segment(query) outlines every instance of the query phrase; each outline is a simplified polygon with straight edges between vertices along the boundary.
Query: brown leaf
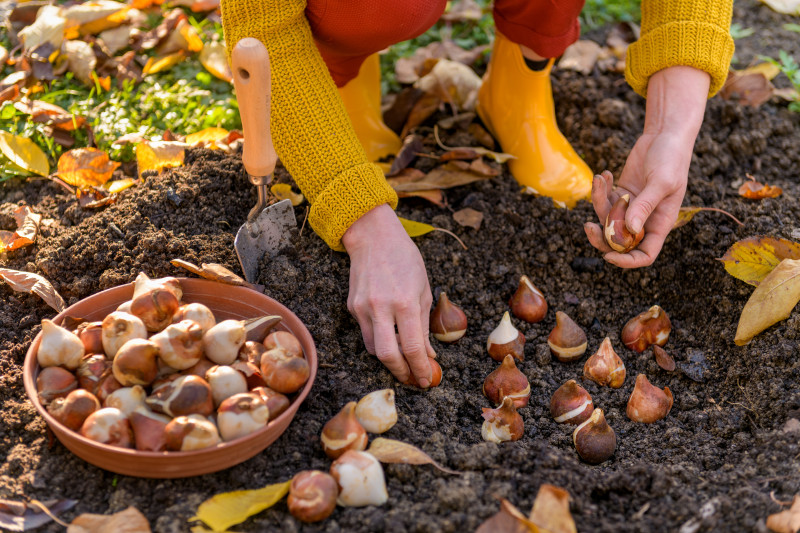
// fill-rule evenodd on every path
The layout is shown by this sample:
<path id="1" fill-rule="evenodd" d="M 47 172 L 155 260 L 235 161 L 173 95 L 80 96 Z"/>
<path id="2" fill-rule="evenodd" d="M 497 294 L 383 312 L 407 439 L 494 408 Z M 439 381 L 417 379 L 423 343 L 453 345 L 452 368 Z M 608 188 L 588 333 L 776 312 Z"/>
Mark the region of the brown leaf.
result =
<path id="1" fill-rule="evenodd" d="M 658 365 L 663 369 L 670 372 L 675 370 L 676 366 L 673 358 L 662 348 L 656 344 L 652 344 L 655 359 Z"/>
<path id="2" fill-rule="evenodd" d="M 468 131 L 481 145 L 490 150 L 493 150 L 495 146 L 495 141 L 491 134 L 478 123 L 471 123 L 468 127 Z"/>
<path id="3" fill-rule="evenodd" d="M 452 474 L 461 474 L 459 472 L 446 468 L 435 461 L 423 451 L 412 445 L 396 440 L 380 437 L 376 437 L 372 442 L 367 452 L 371 454 L 381 462 L 386 463 L 391 463 L 421 465 L 430 464 L 444 472 Z"/>
<path id="4" fill-rule="evenodd" d="M 474 149 L 467 147 L 462 147 L 450 150 L 446 152 L 440 156 L 440 161 L 459 160 L 471 160 L 480 156 Z"/>
<path id="5" fill-rule="evenodd" d="M 165 168 L 179 167 L 183 165 L 186 147 L 186 143 L 165 141 L 145 141 L 136 145 L 136 154 L 140 178 L 143 172 L 151 170 L 161 171 Z"/>
<path id="6" fill-rule="evenodd" d="M 424 94 L 424 92 L 414 87 L 407 87 L 397 94 L 389 108 L 383 114 L 384 121 L 388 127 L 397 133 L 401 132 L 414 106 L 417 102 Z"/>
<path id="7" fill-rule="evenodd" d="M 415 128 L 421 124 L 435 112 L 439 107 L 442 101 L 440 97 L 435 94 L 423 93 L 423 95 L 416 101 L 408 115 L 406 122 L 401 132 L 400 137 L 405 138 L 411 130 Z"/>
<path id="8" fill-rule="evenodd" d="M 117 196 L 102 188 L 92 186 L 92 187 L 86 189 L 78 188 L 76 191 L 79 205 L 83 208 L 88 209 L 98 208 L 106 206 L 116 202 Z"/>
<path id="9" fill-rule="evenodd" d="M 168 38 L 170 34 L 174 31 L 180 21 L 187 18 L 183 11 L 178 8 L 168 12 L 157 27 L 145 33 L 138 35 L 134 40 L 132 47 L 135 51 L 140 52 L 152 49 Z"/>
<path id="10" fill-rule="evenodd" d="M 500 174 L 500 170 L 495 168 L 491 166 L 481 158 L 476 159 L 470 163 L 469 168 L 471 171 L 484 176 L 491 177 L 497 176 Z"/>
<path id="11" fill-rule="evenodd" d="M 764 278 L 755 290 L 743 308 L 734 341 L 738 345 L 745 345 L 756 335 L 776 323 L 789 317 L 792 311 L 800 299 L 800 260 L 784 259 Z"/>
<path id="12" fill-rule="evenodd" d="M 747 173 L 748 180 L 746 181 L 739 187 L 738 191 L 741 196 L 750 199 L 776 198 L 782 194 L 782 188 L 777 186 L 771 186 L 757 182 L 753 176 Z"/>
<path id="13" fill-rule="evenodd" d="M 242 278 L 222 265 L 214 263 L 203 263 L 199 266 L 187 261 L 180 259 L 174 259 L 170 261 L 173 266 L 184 269 L 206 279 L 230 285 L 248 287 L 263 293 L 263 286 L 247 282 Z"/>
<path id="14" fill-rule="evenodd" d="M 456 222 L 462 226 L 471 227 L 477 230 L 479 230 L 484 217 L 482 212 L 469 208 L 465 208 L 453 213 L 453 217 Z"/>
<path id="15" fill-rule="evenodd" d="M 0 530 L 9 532 L 26 531 L 33 530 L 53 521 L 52 517 L 69 510 L 77 504 L 76 500 L 61 499 L 63 500 L 51 500 L 44 502 L 21 502 L 9 500 L 0 500 Z M 40 506 L 46 507 L 48 513 L 43 512 Z"/>
<path id="16" fill-rule="evenodd" d="M 17 228 L 15 232 L 5 231 L 0 231 L 0 253 L 17 249 L 32 244 L 37 236 L 41 219 L 41 215 L 34 213 L 26 206 L 20 206 L 14 212 Z"/>
<path id="17" fill-rule="evenodd" d="M 388 176 L 396 175 L 398 172 L 406 168 L 417 158 L 417 154 L 423 151 L 424 147 L 421 138 L 416 135 L 410 135 L 404 139 L 402 148 L 401 149 L 392 163 Z"/>
<path id="18" fill-rule="evenodd" d="M 731 70 L 726 81 L 719 94 L 721 98 L 728 100 L 737 99 L 741 105 L 749 105 L 753 107 L 758 107 L 770 99 L 774 92 L 774 86 L 768 79 L 763 72 L 744 73 Z"/>
<path id="19" fill-rule="evenodd" d="M 538 528 L 532 523 L 515 507 L 507 499 L 501 499 L 501 510 L 479 526 L 475 533 L 539 533 Z"/>
<path id="20" fill-rule="evenodd" d="M 428 70 L 440 59 L 448 57 L 447 49 L 441 41 L 435 41 L 423 47 L 417 48 L 411 56 L 403 58 L 399 58 L 395 64 L 395 71 L 397 82 L 407 84 L 416 82 L 419 78 L 425 74 L 426 64 Z"/>
<path id="21" fill-rule="evenodd" d="M 529 518 L 534 524 L 547 533 L 578 533 L 575 524 L 569 510 L 570 495 L 566 490 L 547 484 L 541 484 Z"/>
<path id="22" fill-rule="evenodd" d="M 567 48 L 558 64 L 558 68 L 577 71 L 586 75 L 590 73 L 601 54 L 602 49 L 598 44 L 590 40 L 579 40 Z"/>
<path id="23" fill-rule="evenodd" d="M 460 47 L 453 41 L 449 39 L 445 39 L 442 43 L 447 53 L 447 57 L 452 60 L 461 63 L 465 65 L 470 66 L 482 55 L 490 48 L 489 45 L 481 45 L 468 50 Z"/>
<path id="24" fill-rule="evenodd" d="M 82 126 L 86 122 L 84 117 L 72 114 L 59 106 L 39 100 L 26 100 L 14 102 L 14 108 L 23 113 L 30 115 L 33 122 L 42 123 L 48 123 L 57 128 L 67 131 L 71 131 Z"/>
<path id="25" fill-rule="evenodd" d="M 439 137 L 438 130 L 438 125 L 434 127 L 434 136 L 437 143 L 442 149 L 455 152 L 462 150 L 468 150 L 476 153 L 475 157 L 480 156 L 485 156 L 490 158 L 499 163 L 504 163 L 511 159 L 515 159 L 514 155 L 492 151 L 482 147 L 451 147 L 444 144 Z"/>
<path id="26" fill-rule="evenodd" d="M 106 152 L 95 148 L 88 147 L 70 150 L 61 155 L 58 162 L 58 176 L 68 184 L 81 188 L 86 188 L 92 186 L 100 186 L 110 179 L 114 171 L 119 167 L 120 163 L 111 161 Z"/>
<path id="27" fill-rule="evenodd" d="M 4 268 L 0 268 L 0 279 L 2 279 L 14 290 L 20 292 L 33 293 L 40 297 L 50 306 L 59 312 L 63 311 L 65 307 L 65 303 L 63 299 L 48 280 L 37 274 Z"/>
<path id="28" fill-rule="evenodd" d="M 712 211 L 721 213 L 726 215 L 735 221 L 738 225 L 745 225 L 729 212 L 717 208 L 701 207 L 681 207 L 677 218 L 672 228 L 675 229 L 683 226 L 689 223 L 696 214 L 702 211 Z"/>
<path id="29" fill-rule="evenodd" d="M 80 81 L 89 86 L 94 86 L 94 82 L 91 75 L 96 66 L 97 60 L 92 46 L 86 42 L 77 40 L 69 40 L 64 43 L 62 48 L 67 60 L 69 69 L 75 76 Z"/>
<path id="30" fill-rule="evenodd" d="M 800 244 L 784 239 L 765 236 L 754 236 L 734 243 L 719 260 L 723 263 L 727 272 L 734 277 L 752 285 L 756 286 L 784 259 L 800 259 Z"/>
<path id="31" fill-rule="evenodd" d="M 790 509 L 779 512 L 771 515 L 767 518 L 766 523 L 767 528 L 777 533 L 797 533 L 800 529 L 800 495 L 795 495 L 791 505 Z"/>
<path id="32" fill-rule="evenodd" d="M 128 25 L 123 25 L 116 28 L 104 31 L 98 35 L 98 39 L 106 48 L 109 54 L 113 55 L 128 46 L 131 40 L 132 26 Z"/>
<path id="33" fill-rule="evenodd" d="M 67 529 L 67 533 L 150 533 L 151 531 L 149 524 L 145 516 L 133 506 L 112 515 L 84 514 L 80 515 L 73 520 Z"/>
<path id="34" fill-rule="evenodd" d="M 429 189 L 431 190 L 409 191 L 411 192 L 396 191 L 398 198 L 404 198 L 417 197 L 428 201 L 440 207 L 445 207 L 444 198 L 442 191 L 438 189 Z"/>
<path id="35" fill-rule="evenodd" d="M 488 179 L 487 177 L 476 173 L 469 170 L 469 166 L 465 163 L 461 161 L 451 161 L 434 169 L 422 178 L 418 180 L 400 183 L 392 184 L 392 186 L 395 190 L 405 192 L 434 189 L 445 189 L 465 185 L 477 181 Z"/>
<path id="36" fill-rule="evenodd" d="M 446 59 L 440 59 L 431 71 L 416 82 L 415 86 L 429 94 L 434 94 L 458 110 L 472 111 L 477 101 L 477 92 L 481 85 L 481 78 L 468 66 L 458 62 Z"/>

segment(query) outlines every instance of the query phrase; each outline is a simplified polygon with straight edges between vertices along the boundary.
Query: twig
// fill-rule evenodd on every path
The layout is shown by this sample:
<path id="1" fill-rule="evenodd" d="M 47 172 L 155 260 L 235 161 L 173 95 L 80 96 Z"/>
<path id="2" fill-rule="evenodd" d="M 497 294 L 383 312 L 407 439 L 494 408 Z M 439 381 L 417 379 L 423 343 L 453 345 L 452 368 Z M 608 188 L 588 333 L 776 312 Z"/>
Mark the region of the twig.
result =
<path id="1" fill-rule="evenodd" d="M 38 500 L 32 499 L 29 504 L 39 509 L 57 523 L 64 527 L 69 527 L 69 524 L 65 522 L 57 517 L 50 511 L 48 507 Z"/>
<path id="2" fill-rule="evenodd" d="M 468 248 L 464 243 L 457 235 L 450 231 L 445 229 L 441 228 L 434 227 L 434 231 L 440 231 L 445 233 L 451 236 L 457 240 L 465 250 L 468 250 Z"/>
<path id="3" fill-rule="evenodd" d="M 786 502 L 776 499 L 775 495 L 775 491 L 771 491 L 770 494 L 770 499 L 774 502 L 782 507 L 791 505 L 792 502 Z"/>
<path id="4" fill-rule="evenodd" d="M 737 223 L 743 227 L 744 223 L 740 221 L 740 220 L 730 213 L 724 210 L 718 208 L 708 207 L 701 207 L 703 208 L 698 208 L 702 211 L 712 211 L 719 212 L 728 216 L 734 220 Z"/>
<path id="5" fill-rule="evenodd" d="M 300 229 L 299 236 L 302 236 L 303 231 L 307 220 L 309 215 L 310 206 L 308 206 L 307 205 L 304 219 Z"/>

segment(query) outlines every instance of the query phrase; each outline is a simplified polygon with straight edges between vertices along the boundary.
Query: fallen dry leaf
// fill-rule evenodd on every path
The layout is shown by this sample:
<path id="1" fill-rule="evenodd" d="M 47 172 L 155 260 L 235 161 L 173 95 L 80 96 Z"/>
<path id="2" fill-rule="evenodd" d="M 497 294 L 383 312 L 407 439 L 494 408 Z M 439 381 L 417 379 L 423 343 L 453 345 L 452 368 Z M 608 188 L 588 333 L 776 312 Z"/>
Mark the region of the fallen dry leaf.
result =
<path id="1" fill-rule="evenodd" d="M 529 519 L 544 532 L 551 533 L 578 533 L 575 524 L 569 510 L 570 495 L 566 490 L 547 484 L 542 484 L 539 489 Z"/>
<path id="2" fill-rule="evenodd" d="M 531 522 L 514 506 L 507 499 L 502 499 L 500 511 L 491 517 L 480 526 L 475 533 L 539 533 L 539 529 Z"/>
<path id="3" fill-rule="evenodd" d="M 91 45 L 87 42 L 76 40 L 69 40 L 64 43 L 63 47 L 63 51 L 67 59 L 69 69 L 75 76 L 80 81 L 89 86 L 93 86 L 94 82 L 91 75 L 95 68 L 97 63 L 97 59 Z"/>
<path id="4" fill-rule="evenodd" d="M 132 178 L 123 178 L 113 181 L 107 182 L 102 186 L 111 194 L 116 194 L 137 184 L 139 180 Z"/>
<path id="5" fill-rule="evenodd" d="M 427 174 L 418 179 L 411 181 L 406 178 L 386 178 L 390 185 L 398 192 L 411 192 L 423 190 L 440 189 L 450 188 L 464 185 L 481 180 L 490 179 L 490 177 L 471 171 L 468 164 L 462 161 L 450 161 L 445 164 L 435 168 Z"/>
<path id="6" fill-rule="evenodd" d="M 663 369 L 670 372 L 675 370 L 676 366 L 673 358 L 662 348 L 656 344 L 652 345 L 655 360 L 658 365 Z"/>
<path id="7" fill-rule="evenodd" d="M 800 244 L 784 239 L 765 236 L 754 236 L 734 243 L 719 260 L 723 263 L 727 272 L 734 277 L 756 287 L 783 259 L 800 259 Z"/>
<path id="8" fill-rule="evenodd" d="M 56 48 L 60 47 L 64 38 L 64 31 L 66 20 L 61 14 L 60 7 L 53 5 L 45 5 L 38 10 L 35 21 L 18 32 L 18 36 L 22 41 L 24 45 L 24 50 L 32 50 L 45 43 L 50 43 Z"/>
<path id="9" fill-rule="evenodd" d="M 453 217 L 456 222 L 462 226 L 471 227 L 476 230 L 479 230 L 484 217 L 482 212 L 469 208 L 465 208 L 453 213 Z"/>
<path id="10" fill-rule="evenodd" d="M 63 311 L 65 307 L 65 303 L 63 299 L 48 280 L 37 274 L 4 268 L 0 268 L 0 279 L 2 279 L 15 291 L 20 292 L 33 293 L 40 297 L 50 306 L 59 312 Z"/>
<path id="11" fill-rule="evenodd" d="M 188 145 L 193 147 L 210 144 L 225 139 L 229 136 L 229 131 L 223 128 L 215 127 L 209 127 L 186 136 L 185 141 Z"/>
<path id="12" fill-rule="evenodd" d="M 294 193 L 290 184 L 282 183 L 271 185 L 270 191 L 273 195 L 280 200 L 289 199 L 294 207 L 299 206 L 304 200 L 304 196 L 300 193 Z"/>
<path id="13" fill-rule="evenodd" d="M 27 138 L 0 131 L 0 153 L 7 158 L 14 164 L 23 170 L 30 173 L 45 176 L 49 175 L 49 163 L 46 155 L 34 142 Z"/>
<path id="14" fill-rule="evenodd" d="M 456 61 L 441 59 L 436 64 L 431 71 L 416 82 L 415 86 L 429 94 L 434 94 L 444 101 L 449 103 L 457 109 L 470 111 L 474 109 L 477 101 L 477 94 L 481 84 L 481 79 L 470 67 Z"/>
<path id="15" fill-rule="evenodd" d="M 65 182 L 76 187 L 83 188 L 94 186 L 100 186 L 107 182 L 120 164 L 109 159 L 109 155 L 104 151 L 96 148 L 88 147 L 74 149 L 64 153 L 59 157 L 57 175 Z"/>
<path id="16" fill-rule="evenodd" d="M 745 345 L 756 335 L 776 323 L 789 317 L 796 304 L 800 301 L 800 260 L 784 259 L 764 278 L 754 291 L 742 311 L 734 340 L 737 345 Z"/>
<path id="17" fill-rule="evenodd" d="M 67 131 L 72 131 L 82 126 L 86 121 L 84 117 L 70 113 L 59 106 L 39 100 L 32 100 L 26 99 L 14 102 L 14 108 L 23 113 L 30 115 L 33 122 L 42 123 L 46 123 L 54 127 Z"/>
<path id="18" fill-rule="evenodd" d="M 430 93 L 422 92 L 422 95 L 417 99 L 409 112 L 399 137 L 405 138 L 409 132 L 422 123 L 437 111 L 442 101 L 439 95 Z"/>
<path id="19" fill-rule="evenodd" d="M 187 56 L 185 50 L 178 50 L 178 51 L 160 58 L 150 57 L 142 69 L 143 76 L 146 76 L 168 70 L 183 61 Z"/>
<path id="20" fill-rule="evenodd" d="M 20 206 L 14 212 L 17 228 L 14 232 L 0 230 L 0 253 L 17 249 L 34 243 L 41 221 L 41 215 L 34 213 L 26 206 Z"/>
<path id="21" fill-rule="evenodd" d="M 783 192 L 781 187 L 759 183 L 752 175 L 747 174 L 748 179 L 739 187 L 738 191 L 741 196 L 750 199 L 778 198 Z"/>
<path id="22" fill-rule="evenodd" d="M 227 82 L 232 83 L 232 73 L 228 64 L 224 45 L 216 41 L 212 41 L 204 46 L 199 56 L 199 60 L 206 70 L 214 76 Z"/>
<path id="23" fill-rule="evenodd" d="M 743 223 L 730 213 L 721 209 L 706 207 L 681 207 L 677 218 L 672 228 L 675 229 L 683 226 L 689 223 L 696 214 L 702 211 L 709 211 L 718 212 L 726 215 L 735 221 L 738 225 L 745 225 Z"/>
<path id="24" fill-rule="evenodd" d="M 175 29 L 180 21 L 188 18 L 180 8 L 172 10 L 165 14 L 159 25 L 147 32 L 137 36 L 132 44 L 132 48 L 138 52 L 146 51 L 156 47 L 169 37 L 169 36 Z"/>
<path id="25" fill-rule="evenodd" d="M 116 28 L 104 31 L 98 35 L 98 40 L 102 42 L 108 51 L 112 56 L 129 45 L 131 38 L 132 26 L 128 25 L 123 25 Z"/>
<path id="26" fill-rule="evenodd" d="M 581 73 L 587 75 L 591 72 L 601 54 L 602 50 L 601 46 L 590 40 L 579 40 L 571 45 L 567 48 L 558 64 L 559 69 L 573 70 Z"/>
<path id="27" fill-rule="evenodd" d="M 250 283 L 245 280 L 221 264 L 211 263 L 203 263 L 199 266 L 187 261 L 180 259 L 174 259 L 170 261 L 173 266 L 187 270 L 203 278 L 213 281 L 235 286 L 242 286 L 251 288 L 259 292 L 263 292 L 264 287 L 260 285 Z"/>
<path id="28" fill-rule="evenodd" d="M 419 448 L 401 441 L 380 437 L 376 437 L 372 442 L 370 446 L 366 451 L 371 454 L 381 462 L 386 463 L 391 463 L 421 465 L 429 464 L 444 472 L 452 474 L 460 474 L 460 472 L 446 468 L 434 460 Z"/>
<path id="29" fill-rule="evenodd" d="M 152 170 L 159 171 L 165 168 L 179 167 L 183 165 L 186 147 L 186 143 L 170 141 L 145 141 L 136 145 L 136 156 L 138 165 L 139 177 L 143 172 Z"/>
<path id="30" fill-rule="evenodd" d="M 790 509 L 786 510 L 770 515 L 766 521 L 766 527 L 776 533 L 797 533 L 800 529 L 800 495 L 795 495 L 792 502 Z"/>
<path id="31" fill-rule="evenodd" d="M 7 532 L 17 532 L 34 530 L 54 520 L 50 515 L 56 516 L 72 508 L 79 502 L 75 500 L 64 499 L 60 500 L 51 500 L 43 502 L 21 502 L 9 500 L 0 500 L 0 530 Z M 44 512 L 40 506 L 47 507 L 48 514 Z"/>
<path id="32" fill-rule="evenodd" d="M 449 235 L 459 242 L 463 249 L 468 249 L 461 239 L 451 231 L 442 228 L 438 228 L 428 224 L 410 220 L 401 217 L 397 217 L 406 232 L 412 238 L 424 235 L 434 231 L 439 231 Z"/>
<path id="33" fill-rule="evenodd" d="M 75 518 L 70 524 L 67 529 L 67 533 L 150 533 L 151 529 L 146 517 L 134 507 L 131 506 L 124 510 L 110 515 L 88 514 L 82 514 Z"/>
<path id="34" fill-rule="evenodd" d="M 174 53 L 180 50 L 187 52 L 200 52 L 203 48 L 203 43 L 199 35 L 192 25 L 185 18 L 181 18 L 178 22 L 174 30 L 170 32 L 169 36 L 156 49 L 157 54 L 161 56 L 166 56 Z"/>
<path id="35" fill-rule="evenodd" d="M 466 150 L 470 150 L 476 154 L 476 156 L 486 156 L 501 164 L 506 162 L 511 159 L 515 159 L 514 155 L 499 152 L 495 152 L 482 147 L 451 147 L 444 144 L 441 140 L 438 133 L 438 125 L 434 127 L 434 136 L 437 143 L 443 150 L 453 151 Z"/>
<path id="36" fill-rule="evenodd" d="M 489 150 L 493 150 L 495 146 L 495 141 L 491 134 L 487 130 L 477 123 L 470 123 L 468 127 L 468 132 L 482 145 Z"/>
<path id="37" fill-rule="evenodd" d="M 736 99 L 743 105 L 749 105 L 753 107 L 758 107 L 770 99 L 774 93 L 775 88 L 764 73 L 760 71 L 749 73 L 743 73 L 731 70 L 725 83 L 719 93 L 720 97 L 727 100 Z"/>
<path id="38" fill-rule="evenodd" d="M 780 13 L 792 15 L 800 15 L 800 0 L 760 0 L 774 10 Z"/>
<path id="39" fill-rule="evenodd" d="M 291 480 L 285 482 L 266 486 L 260 489 L 236 491 L 218 494 L 200 504 L 196 516 L 191 519 L 199 519 L 215 531 L 223 531 L 270 507 L 278 502 L 288 493 Z"/>
<path id="40" fill-rule="evenodd" d="M 417 154 L 423 151 L 424 148 L 421 137 L 414 135 L 409 135 L 404 139 L 403 144 L 400 150 L 392 163 L 388 176 L 393 176 L 402 170 L 406 168 L 417 158 Z"/>
<path id="41" fill-rule="evenodd" d="M 470 162 L 469 167 L 470 171 L 489 177 L 494 177 L 500 175 L 500 170 L 495 168 L 491 166 L 481 158 L 473 160 L 474 161 Z"/>
<path id="42" fill-rule="evenodd" d="M 442 191 L 438 189 L 431 189 L 429 190 L 423 190 L 406 192 L 400 191 L 396 191 L 398 198 L 409 198 L 414 197 L 421 198 L 434 204 L 440 207 L 445 207 L 444 198 Z"/>

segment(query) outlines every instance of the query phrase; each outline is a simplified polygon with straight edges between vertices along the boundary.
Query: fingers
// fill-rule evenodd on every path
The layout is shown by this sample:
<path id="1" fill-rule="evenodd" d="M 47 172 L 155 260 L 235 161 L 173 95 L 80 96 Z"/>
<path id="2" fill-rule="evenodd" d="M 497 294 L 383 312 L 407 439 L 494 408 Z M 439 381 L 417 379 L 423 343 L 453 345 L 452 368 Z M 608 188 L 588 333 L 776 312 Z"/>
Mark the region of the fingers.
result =
<path id="1" fill-rule="evenodd" d="M 359 325 L 367 352 L 375 356 L 375 349 L 373 329 L 371 316 L 361 306 L 355 305 L 349 298 L 348 300 L 347 307 L 352 316 L 356 319 Z"/>
<path id="2" fill-rule="evenodd" d="M 426 351 L 429 358 L 436 358 L 436 354 L 430 342 L 430 314 L 432 302 L 432 297 L 429 287 L 421 298 L 420 307 L 420 317 L 422 325 L 423 335 Z"/>
<path id="3" fill-rule="evenodd" d="M 603 234 L 603 230 L 601 226 L 595 223 L 588 222 L 584 224 L 584 230 L 591 245 L 603 252 L 611 252 L 612 250 L 605 241 Z"/>
<path id="4" fill-rule="evenodd" d="M 374 333 L 375 351 L 375 355 L 400 382 L 407 382 L 411 374 L 407 363 L 400 351 L 394 332 L 394 319 L 386 317 L 380 319 L 376 317 L 372 324 L 372 328 Z"/>
<path id="5" fill-rule="evenodd" d="M 591 198 L 594 209 L 599 219 L 605 220 L 607 214 L 611 208 L 611 203 L 609 200 L 609 194 L 613 188 L 613 176 L 610 186 L 606 177 L 606 173 L 611 174 L 607 170 L 601 175 L 595 175 L 592 184 L 592 193 Z"/>
<path id="6" fill-rule="evenodd" d="M 666 195 L 659 187 L 649 186 L 644 189 L 640 195 L 632 198 L 625 215 L 626 226 L 629 231 L 636 235 L 642 229 L 650 216 Z"/>
<path id="7" fill-rule="evenodd" d="M 414 305 L 401 308 L 396 318 L 401 341 L 402 351 L 408 365 L 421 388 L 430 387 L 432 372 L 428 358 L 428 353 L 422 327 L 419 307 Z"/>

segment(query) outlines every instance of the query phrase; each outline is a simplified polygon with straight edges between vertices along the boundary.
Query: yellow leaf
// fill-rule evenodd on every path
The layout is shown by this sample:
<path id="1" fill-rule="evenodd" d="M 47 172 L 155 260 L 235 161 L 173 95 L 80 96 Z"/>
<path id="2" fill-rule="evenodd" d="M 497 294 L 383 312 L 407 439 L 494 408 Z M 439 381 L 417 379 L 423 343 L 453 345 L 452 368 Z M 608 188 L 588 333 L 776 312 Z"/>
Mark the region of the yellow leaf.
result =
<path id="1" fill-rule="evenodd" d="M 762 0 L 762 2 L 766 4 L 775 11 L 785 14 L 794 15 L 800 15 L 800 1 L 796 0 Z"/>
<path id="2" fill-rule="evenodd" d="M 46 155 L 34 142 L 29 139 L 11 134 L 6 132 L 0 131 L 0 152 L 13 163 L 28 172 L 44 176 L 49 175 L 49 163 Z"/>
<path id="3" fill-rule="evenodd" d="M 105 183 L 104 187 L 111 194 L 115 194 L 120 192 L 126 189 L 131 187 L 136 184 L 137 180 L 130 178 L 124 178 L 114 181 Z"/>
<path id="4" fill-rule="evenodd" d="M 155 170 L 159 171 L 165 168 L 178 167 L 183 166 L 186 144 L 172 141 L 146 141 L 136 145 L 136 153 L 140 178 L 143 172 L 150 170 Z"/>
<path id="5" fill-rule="evenodd" d="M 424 235 L 433 231 L 436 229 L 435 227 L 424 223 L 413 221 L 399 217 L 398 218 L 402 225 L 410 237 L 416 237 Z"/>
<path id="6" fill-rule="evenodd" d="M 293 192 L 290 184 L 283 183 L 279 183 L 271 186 L 270 190 L 273 195 L 280 200 L 289 199 L 293 206 L 298 206 L 303 202 L 304 198 L 302 194 Z"/>
<path id="7" fill-rule="evenodd" d="M 188 145 L 193 146 L 197 145 L 203 142 L 215 142 L 226 138 L 229 134 L 227 129 L 216 127 L 209 127 L 197 132 L 187 135 L 185 141 Z"/>
<path id="8" fill-rule="evenodd" d="M 778 322 L 788 317 L 800 299 L 800 260 L 784 259 L 762 281 L 755 290 L 744 307 L 739 322 L 735 338 L 735 343 L 740 346 L 749 343 L 754 336 Z"/>
<path id="9" fill-rule="evenodd" d="M 743 223 L 730 213 L 721 209 L 709 207 L 681 207 L 677 218 L 672 228 L 675 229 L 683 226 L 689 223 L 696 214 L 702 211 L 715 211 L 726 215 L 732 219 L 739 225 L 745 225 Z"/>
<path id="10" fill-rule="evenodd" d="M 205 45 L 199 56 L 200 63 L 213 75 L 222 80 L 232 83 L 232 74 L 228 63 L 224 45 L 214 41 Z"/>
<path id="11" fill-rule="evenodd" d="M 192 25 L 188 23 L 186 23 L 179 28 L 179 32 L 185 41 L 187 50 L 190 52 L 199 52 L 203 50 L 204 44 L 198 33 Z"/>
<path id="12" fill-rule="evenodd" d="M 288 492 L 291 481 L 270 485 L 261 489 L 237 491 L 218 494 L 200 504 L 197 511 L 197 516 L 190 520 L 199 519 L 216 531 L 223 531 L 270 507 L 282 499 Z"/>
<path id="13" fill-rule="evenodd" d="M 763 62 L 748 68 L 735 72 L 742 75 L 761 73 L 768 81 L 774 79 L 780 72 L 780 68 L 776 65 L 770 64 L 772 63 Z"/>
<path id="14" fill-rule="evenodd" d="M 167 70 L 173 67 L 182 61 L 186 57 L 186 53 L 182 49 L 176 52 L 159 59 L 149 58 L 142 71 L 143 76 L 145 76 Z"/>
<path id="15" fill-rule="evenodd" d="M 116 169 L 121 165 L 117 162 L 110 161 L 108 154 L 104 151 L 90 147 L 70 150 L 61 155 L 58 162 L 58 176 L 68 184 L 81 188 L 87 188 L 93 186 L 101 186 L 109 180 Z"/>
<path id="16" fill-rule="evenodd" d="M 752 285 L 756 286 L 784 259 L 800 259 L 800 244 L 785 239 L 781 239 L 764 236 L 755 236 L 737 242 L 732 245 L 720 260 L 724 264 L 726 271 L 734 277 Z"/>
<path id="17" fill-rule="evenodd" d="M 430 464 L 438 469 L 451 474 L 459 474 L 459 472 L 449 469 L 441 465 L 434 460 L 423 451 L 413 445 L 400 441 L 381 437 L 377 437 L 372 442 L 367 452 L 383 463 L 394 463 L 420 465 Z"/>

